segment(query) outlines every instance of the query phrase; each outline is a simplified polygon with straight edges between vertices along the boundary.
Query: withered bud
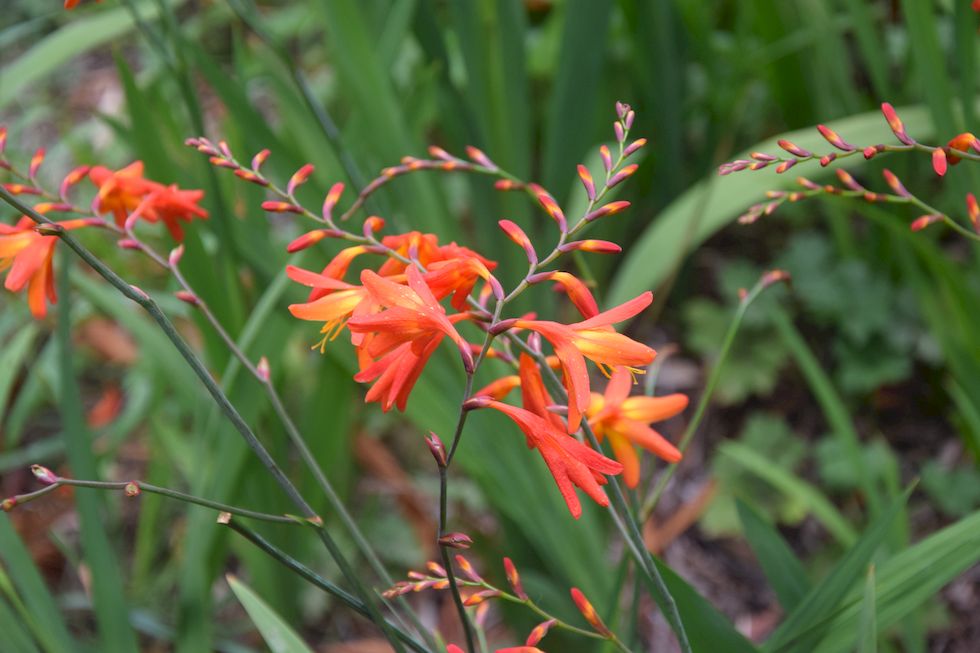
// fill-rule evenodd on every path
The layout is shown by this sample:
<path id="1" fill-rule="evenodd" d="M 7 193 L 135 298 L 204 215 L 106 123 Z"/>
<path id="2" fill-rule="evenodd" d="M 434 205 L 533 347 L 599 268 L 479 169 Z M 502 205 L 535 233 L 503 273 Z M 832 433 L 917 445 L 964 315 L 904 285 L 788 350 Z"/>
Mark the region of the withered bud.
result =
<path id="1" fill-rule="evenodd" d="M 7 498 L 0 502 L 0 508 L 5 512 L 9 512 L 17 506 L 17 502 L 16 498 L 12 497 L 11 498 Z"/>
<path id="2" fill-rule="evenodd" d="M 46 236 L 61 236 L 65 231 L 62 226 L 57 224 L 42 223 L 35 226 L 35 231 L 40 234 Z"/>
<path id="3" fill-rule="evenodd" d="M 791 281 L 791 276 L 789 272 L 781 269 L 776 269 L 765 272 L 762 276 L 761 283 L 763 288 L 766 288 L 776 283 L 783 282 L 789 284 Z"/>
<path id="4" fill-rule="evenodd" d="M 430 432 L 429 436 L 425 437 L 425 440 L 436 463 L 439 468 L 445 468 L 447 465 L 447 452 L 443 443 L 437 434 L 431 431 Z"/>
<path id="5" fill-rule="evenodd" d="M 34 463 L 31 467 L 32 474 L 38 481 L 46 485 L 52 485 L 58 482 L 59 478 L 49 469 L 43 466 Z"/>
<path id="6" fill-rule="evenodd" d="M 129 481 L 124 487 L 124 492 L 125 496 L 130 497 L 135 497 L 140 495 L 142 491 L 137 481 Z"/>
<path id="7" fill-rule="evenodd" d="M 223 511 L 217 515 L 216 523 L 223 525 L 226 525 L 230 523 L 232 519 L 232 513 Z"/>

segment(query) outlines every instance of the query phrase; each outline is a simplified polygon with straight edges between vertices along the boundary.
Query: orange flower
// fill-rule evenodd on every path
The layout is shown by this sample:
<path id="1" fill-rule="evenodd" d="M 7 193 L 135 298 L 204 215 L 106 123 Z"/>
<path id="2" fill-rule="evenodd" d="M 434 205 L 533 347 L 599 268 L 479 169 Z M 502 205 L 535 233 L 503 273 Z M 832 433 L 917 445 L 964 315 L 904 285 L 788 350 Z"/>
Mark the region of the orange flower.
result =
<path id="1" fill-rule="evenodd" d="M 130 215 L 137 215 L 151 222 L 162 221 L 176 241 L 182 240 L 183 233 L 179 220 L 189 221 L 195 217 L 208 218 L 208 213 L 197 204 L 203 196 L 203 190 L 181 190 L 175 185 L 165 185 L 143 178 L 144 168 L 142 161 L 137 161 L 115 172 L 101 166 L 93 167 L 89 172 L 89 178 L 98 189 L 98 193 L 93 204 L 94 211 L 112 213 L 117 225 L 122 227 Z"/>
<path id="2" fill-rule="evenodd" d="M 500 402 L 485 396 L 478 396 L 466 403 L 469 408 L 486 407 L 493 408 L 505 414 L 519 427 L 526 437 L 529 448 L 538 450 L 552 474 L 561 494 L 574 518 L 578 519 L 583 511 L 574 487 L 580 488 L 599 505 L 608 506 L 610 501 L 600 486 L 606 482 L 603 476 L 619 474 L 623 466 L 593 450 L 568 434 L 559 417 L 546 409 L 551 402 L 545 389 L 537 366 L 529 356 L 522 355 L 520 365 L 521 385 L 525 408 L 521 408 Z"/>
<path id="3" fill-rule="evenodd" d="M 0 224 L 0 272 L 9 269 L 4 285 L 9 291 L 18 292 L 27 286 L 28 304 L 33 316 L 38 319 L 43 318 L 47 311 L 46 300 L 54 305 L 57 298 L 53 280 L 53 255 L 58 236 L 42 235 L 35 230 L 35 222 L 24 216 L 15 226 Z M 56 223 L 63 229 L 68 230 L 100 224 L 100 219 L 75 219 Z"/>
<path id="4" fill-rule="evenodd" d="M 291 265 L 286 268 L 288 278 L 296 282 L 313 288 L 310 301 L 302 304 L 293 304 L 288 307 L 293 316 L 305 320 L 324 322 L 321 332 L 324 336 L 316 345 L 322 353 L 327 342 L 336 338 L 343 329 L 350 317 L 354 315 L 368 315 L 380 310 L 380 306 L 365 287 L 353 285 L 323 274 L 317 274 Z M 352 343 L 356 346 L 362 346 L 366 333 L 352 334 Z"/>
<path id="5" fill-rule="evenodd" d="M 681 460 L 681 453 L 669 441 L 647 424 L 670 418 L 682 412 L 688 404 L 688 397 L 682 394 L 674 394 L 662 397 L 629 396 L 632 380 L 631 371 L 619 366 L 612 375 L 603 396 L 593 392 L 591 402 L 586 414 L 590 425 L 598 437 L 608 436 L 616 459 L 624 466 L 623 478 L 626 484 L 632 488 L 637 486 L 639 479 L 639 460 L 633 445 L 638 445 L 672 464 Z"/>
<path id="6" fill-rule="evenodd" d="M 202 199 L 204 194 L 202 190 L 181 190 L 174 184 L 165 186 L 154 183 L 155 189 L 147 195 L 132 214 L 142 216 L 149 222 L 155 222 L 162 221 L 173 238 L 178 241 L 183 241 L 183 230 L 178 221 L 190 222 L 195 216 L 202 219 L 208 219 L 208 212 L 196 204 Z"/>
<path id="7" fill-rule="evenodd" d="M 156 184 L 143 178 L 144 167 L 142 161 L 136 161 L 116 172 L 102 166 L 95 166 L 89 172 L 89 178 L 98 189 L 98 193 L 94 202 L 94 210 L 101 212 L 112 212 L 117 225 L 122 227 L 130 213 L 139 207 L 144 197 L 155 189 Z"/>
<path id="8" fill-rule="evenodd" d="M 473 360 L 470 346 L 455 329 L 452 322 L 467 318 L 468 314 L 457 314 L 450 318 L 426 284 L 419 270 L 413 266 L 407 269 L 407 285 L 400 285 L 369 270 L 362 271 L 361 280 L 373 301 L 386 309 L 373 314 L 352 316 L 348 322 L 348 328 L 355 334 L 370 334 L 370 339 L 362 342 L 361 351 L 375 361 L 362 369 L 354 380 L 361 381 L 379 380 L 368 394 L 367 401 L 380 400 L 385 411 L 394 403 L 403 409 L 409 393 L 432 353 L 444 337 L 448 336 L 458 347 L 466 370 L 472 370 Z"/>
<path id="9" fill-rule="evenodd" d="M 574 432 L 580 427 L 582 413 L 588 408 L 591 399 L 589 375 L 584 359 L 590 359 L 602 368 L 621 366 L 636 367 L 648 365 L 655 358 L 655 350 L 616 332 L 611 325 L 634 316 L 646 308 L 652 302 L 652 293 L 647 292 L 630 301 L 580 322 L 566 325 L 555 322 L 517 319 L 511 325 L 537 332 L 551 343 L 560 362 L 565 386 L 568 393 L 568 432 Z"/>
<path id="10" fill-rule="evenodd" d="M 482 279 L 496 288 L 498 296 L 502 296 L 500 287 L 484 263 L 476 257 L 465 257 L 433 262 L 429 266 L 424 278 L 427 284 L 437 298 L 441 299 L 451 294 L 452 298 L 450 302 L 451 306 L 460 312 L 465 309 L 468 297 L 478 281 Z"/>
<path id="11" fill-rule="evenodd" d="M 69 10 L 72 9 L 79 4 L 83 0 L 64 0 L 64 8 Z M 101 2 L 101 0 L 95 0 L 96 3 Z"/>
<path id="12" fill-rule="evenodd" d="M 960 162 L 961 157 L 955 154 L 956 151 L 963 152 L 968 152 L 972 150 L 976 153 L 980 153 L 980 140 L 972 133 L 966 132 L 957 135 L 946 144 L 950 151 L 947 156 L 950 164 L 955 165 Z"/>

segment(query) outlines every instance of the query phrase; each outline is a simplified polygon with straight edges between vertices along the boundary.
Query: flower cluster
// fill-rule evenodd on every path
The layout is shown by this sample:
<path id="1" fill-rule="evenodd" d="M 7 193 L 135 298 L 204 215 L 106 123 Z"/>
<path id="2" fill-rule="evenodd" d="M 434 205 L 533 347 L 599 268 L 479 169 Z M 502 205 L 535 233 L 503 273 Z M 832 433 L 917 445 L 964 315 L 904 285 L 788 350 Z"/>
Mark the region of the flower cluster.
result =
<path id="1" fill-rule="evenodd" d="M 686 405 L 686 397 L 628 399 L 633 375 L 642 372 L 655 358 L 655 350 L 616 331 L 613 325 L 636 316 L 652 303 L 650 292 L 601 313 L 586 284 L 566 270 L 547 268 L 568 251 L 618 253 L 619 245 L 602 240 L 572 238 L 599 219 L 619 213 L 630 205 L 624 201 L 603 202 L 607 192 L 635 173 L 637 165 L 623 163 L 646 143 L 643 139 L 627 142 L 634 112 L 620 103 L 614 129 L 620 155 L 615 162 L 608 146 L 600 148 L 605 173 L 599 184 L 585 165 L 577 168 L 588 202 L 586 211 L 572 224 L 553 195 L 537 184 L 520 181 L 503 171 L 482 151 L 467 147 L 468 160 L 457 158 L 437 147 L 430 148 L 431 160 L 406 156 L 401 165 L 385 168 L 338 218 L 334 217 L 345 187 L 338 183 L 327 192 L 320 213 L 309 211 L 296 199 L 295 190 L 311 178 L 313 165 L 301 166 L 282 190 L 261 172 L 269 152 L 263 149 L 246 166 L 238 161 L 225 143 L 196 137 L 186 143 L 209 157 L 211 163 L 266 189 L 274 196 L 261 205 L 270 213 L 301 215 L 320 223 L 320 227 L 302 234 L 286 247 L 291 254 L 334 239 L 348 243 L 318 271 L 288 265 L 288 278 L 311 289 L 306 301 L 288 307 L 296 318 L 321 323 L 320 338 L 313 347 L 323 352 L 328 343 L 346 332 L 357 354 L 359 368 L 354 379 L 371 385 L 365 401 L 380 403 L 382 410 L 405 409 L 412 390 L 434 352 L 444 340 L 454 345 L 470 384 L 484 358 L 496 357 L 514 364 L 518 371 L 464 397 L 464 410 L 495 409 L 512 420 L 546 462 L 573 517 L 582 513 L 576 487 L 602 506 L 610 504 L 604 489 L 608 476 L 624 473 L 627 484 L 634 487 L 640 479 L 636 445 L 674 463 L 681 453 L 647 424 L 678 414 Z M 495 185 L 501 191 L 524 190 L 557 226 L 558 242 L 549 255 L 542 257 L 519 224 L 501 219 L 500 230 L 525 252 L 530 268 L 521 283 L 507 294 L 494 274 L 497 263 L 457 242 L 441 243 L 437 235 L 415 231 L 382 235 L 386 220 L 369 215 L 358 234 L 341 228 L 371 192 L 399 176 L 422 170 L 467 171 L 499 177 Z M 583 319 L 571 324 L 539 319 L 533 314 L 504 318 L 505 304 L 532 285 L 552 282 L 564 290 Z M 598 437 L 608 437 L 618 463 L 574 437 L 581 428 L 592 428 Z M 593 393 L 587 361 L 592 361 L 612 382 L 605 398 Z M 504 402 L 506 393 L 520 385 L 521 406 Z M 554 375 L 559 396 L 547 390 L 544 375 Z M 550 358 L 540 350 L 544 341 L 554 350 Z M 467 328 L 483 339 L 483 344 L 466 335 Z M 351 270 L 355 263 L 363 268 L 356 275 Z M 497 338 L 501 347 L 489 346 Z"/>
<path id="2" fill-rule="evenodd" d="M 23 172 L 4 156 L 7 131 L 0 125 L 0 166 L 14 181 L 2 183 L 3 191 L 12 196 L 36 197 L 41 200 L 30 207 L 34 213 L 46 217 L 50 212 L 92 216 L 40 224 L 24 214 L 14 225 L 0 224 L 0 272 L 8 270 L 4 285 L 6 289 L 15 292 L 27 289 L 29 307 L 35 318 L 43 318 L 47 312 L 47 304 L 57 302 L 52 271 L 55 244 L 59 236 L 68 231 L 94 226 L 109 228 L 119 234 L 130 232 L 137 221 L 162 222 L 175 240 L 182 240 L 183 232 L 180 222 L 208 216 L 207 212 L 197 204 L 204 197 L 201 190 L 181 190 L 175 185 L 166 185 L 144 178 L 142 162 L 137 161 L 115 172 L 101 166 L 75 168 L 64 177 L 56 194 L 44 189 L 37 176 L 45 158 L 45 151 L 39 148 L 32 157 L 27 170 Z M 95 186 L 96 192 L 89 211 L 74 204 L 68 195 L 85 178 Z M 102 214 L 112 214 L 114 224 L 101 218 Z M 119 244 L 125 247 L 129 239 L 122 239 Z"/>

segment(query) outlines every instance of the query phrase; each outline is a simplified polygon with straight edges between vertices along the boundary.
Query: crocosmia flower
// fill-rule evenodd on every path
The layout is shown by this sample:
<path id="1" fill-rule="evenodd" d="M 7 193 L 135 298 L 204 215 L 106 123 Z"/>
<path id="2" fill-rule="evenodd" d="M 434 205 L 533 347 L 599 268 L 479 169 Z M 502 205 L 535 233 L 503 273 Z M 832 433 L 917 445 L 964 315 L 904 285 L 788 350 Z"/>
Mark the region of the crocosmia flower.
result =
<path id="1" fill-rule="evenodd" d="M 533 360 L 528 355 L 522 355 L 520 363 L 520 378 L 524 408 L 503 403 L 486 396 L 478 396 L 468 402 L 469 408 L 484 407 L 493 408 L 507 415 L 524 433 L 529 447 L 539 452 L 552 474 L 561 494 L 574 518 L 580 518 L 582 510 L 575 488 L 580 488 L 599 505 L 608 506 L 610 501 L 601 486 L 606 481 L 603 475 L 618 475 L 623 469 L 621 464 L 608 458 L 587 446 L 568 434 L 559 417 L 546 409 L 551 401 L 544 387 L 539 370 Z"/>
<path id="2" fill-rule="evenodd" d="M 43 318 L 47 311 L 46 301 L 54 304 L 57 298 L 53 280 L 53 255 L 58 236 L 39 234 L 35 229 L 36 225 L 30 218 L 24 217 L 14 226 L 0 224 L 0 272 L 9 269 L 4 284 L 5 288 L 13 292 L 18 292 L 27 286 L 28 304 L 33 316 L 38 319 Z M 92 219 L 77 219 L 56 223 L 61 229 L 68 230 L 98 224 L 102 221 Z"/>
<path id="3" fill-rule="evenodd" d="M 172 237 L 178 241 L 183 241 L 183 231 L 180 221 L 188 222 L 195 218 L 207 219 L 208 215 L 207 211 L 198 205 L 204 194 L 202 190 L 181 190 L 175 185 L 164 186 L 154 183 L 154 190 L 149 193 L 135 210 L 133 214 L 138 214 L 149 222 L 163 222 Z"/>
<path id="4" fill-rule="evenodd" d="M 589 373 L 584 359 L 588 358 L 604 369 L 619 366 L 638 368 L 647 366 L 655 358 L 655 350 L 615 331 L 610 325 L 634 317 L 652 303 L 652 294 L 647 292 L 630 301 L 580 322 L 567 325 L 551 321 L 517 320 L 512 324 L 516 327 L 538 332 L 551 343 L 560 362 L 565 386 L 568 393 L 568 432 L 574 432 L 580 427 L 582 415 L 591 401 Z"/>
<path id="5" fill-rule="evenodd" d="M 589 424 L 598 437 L 608 437 L 616 459 L 624 466 L 623 477 L 628 487 L 636 487 L 639 481 L 640 467 L 638 456 L 634 446 L 638 445 L 670 463 L 677 463 L 681 458 L 681 452 L 659 433 L 650 427 L 650 423 L 665 420 L 682 412 L 688 404 L 688 397 L 682 394 L 674 394 L 662 397 L 630 396 L 630 389 L 633 383 L 631 371 L 623 367 L 617 367 L 611 377 L 603 396 L 593 392 L 591 402 L 586 414 Z"/>

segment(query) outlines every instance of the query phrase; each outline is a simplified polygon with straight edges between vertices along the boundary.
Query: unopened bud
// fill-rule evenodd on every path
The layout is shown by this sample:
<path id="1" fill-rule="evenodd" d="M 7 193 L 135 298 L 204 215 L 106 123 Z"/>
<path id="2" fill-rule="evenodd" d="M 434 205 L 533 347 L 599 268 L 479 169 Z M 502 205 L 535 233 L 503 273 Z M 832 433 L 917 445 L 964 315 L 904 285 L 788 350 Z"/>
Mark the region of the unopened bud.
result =
<path id="1" fill-rule="evenodd" d="M 783 282 L 788 284 L 791 280 L 791 276 L 789 272 L 779 269 L 774 269 L 764 273 L 761 280 L 762 287 L 766 288 L 776 283 Z"/>
<path id="2" fill-rule="evenodd" d="M 628 157 L 643 147 L 647 144 L 647 138 L 641 138 L 634 141 L 629 145 L 625 148 L 623 154 L 624 158 Z"/>
<path id="3" fill-rule="evenodd" d="M 58 478 L 49 468 L 36 464 L 31 466 L 31 470 L 36 479 L 40 482 L 46 485 L 52 485 L 58 482 Z"/>
<path id="4" fill-rule="evenodd" d="M 193 293 L 189 291 L 183 290 L 179 290 L 174 293 L 175 297 L 181 301 L 188 304 L 192 306 L 198 306 L 200 302 L 199 298 Z"/>
<path id="5" fill-rule="evenodd" d="M 513 327 L 517 320 L 513 318 L 510 319 L 502 320 L 490 326 L 489 333 L 494 336 L 497 336 Z"/>
<path id="6" fill-rule="evenodd" d="M 0 502 L 0 507 L 4 512 L 8 512 L 17 506 L 17 502 L 16 498 L 7 498 Z"/>
<path id="7" fill-rule="evenodd" d="M 438 467 L 443 468 L 447 467 L 447 452 L 445 447 L 438 435 L 430 431 L 430 434 L 425 439 L 430 451 L 434 458 Z"/>
<path id="8" fill-rule="evenodd" d="M 256 370 L 260 379 L 265 382 L 269 381 L 270 377 L 270 366 L 268 360 L 265 356 L 262 356 L 259 361 L 256 367 Z"/>
<path id="9" fill-rule="evenodd" d="M 142 245 L 138 241 L 131 239 L 122 239 L 117 242 L 118 247 L 129 250 L 142 250 Z"/>
<path id="10" fill-rule="evenodd" d="M 440 546 L 459 549 L 468 549 L 472 544 L 472 539 L 464 533 L 449 533 L 440 537 L 438 540 Z"/>
<path id="11" fill-rule="evenodd" d="M 507 579 L 515 593 L 521 599 L 525 600 L 529 597 L 524 590 L 522 584 L 518 571 L 512 561 L 509 557 L 505 557 L 503 560 Z"/>
<path id="12" fill-rule="evenodd" d="M 168 258 L 168 262 L 171 268 L 175 268 L 179 263 L 184 253 L 185 249 L 183 243 L 173 249 L 170 253 Z"/>

